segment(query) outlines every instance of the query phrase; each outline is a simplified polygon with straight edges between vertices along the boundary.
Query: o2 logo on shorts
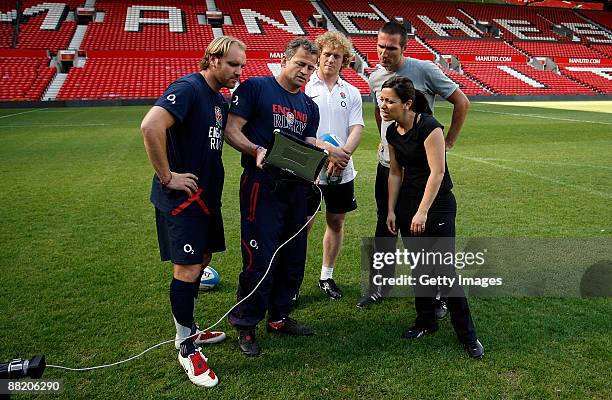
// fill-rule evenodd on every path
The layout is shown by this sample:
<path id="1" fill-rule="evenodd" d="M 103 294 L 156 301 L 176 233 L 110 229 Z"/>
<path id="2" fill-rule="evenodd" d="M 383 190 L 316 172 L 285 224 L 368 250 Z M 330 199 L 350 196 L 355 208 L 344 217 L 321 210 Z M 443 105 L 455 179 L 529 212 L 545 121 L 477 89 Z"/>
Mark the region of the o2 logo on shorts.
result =
<path id="1" fill-rule="evenodd" d="M 185 244 L 183 248 L 183 249 L 185 253 L 194 254 L 194 251 L 191 245 L 189 244 Z"/>
<path id="2" fill-rule="evenodd" d="M 249 245 L 253 248 L 257 250 L 258 248 L 258 244 L 256 240 L 255 239 L 251 239 L 249 243 Z"/>
<path id="3" fill-rule="evenodd" d="M 174 94 L 170 94 L 165 98 L 173 104 L 175 104 L 176 100 L 176 95 Z"/>

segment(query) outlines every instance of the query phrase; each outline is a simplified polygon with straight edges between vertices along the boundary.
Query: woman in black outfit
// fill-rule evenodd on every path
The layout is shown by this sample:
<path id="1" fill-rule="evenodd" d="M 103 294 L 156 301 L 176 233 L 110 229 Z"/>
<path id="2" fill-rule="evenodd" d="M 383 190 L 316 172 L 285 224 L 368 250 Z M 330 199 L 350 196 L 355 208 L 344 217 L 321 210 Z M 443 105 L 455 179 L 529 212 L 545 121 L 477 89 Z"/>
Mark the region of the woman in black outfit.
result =
<path id="1" fill-rule="evenodd" d="M 456 201 L 451 189 L 453 185 L 446 165 L 443 127 L 430 113 L 426 99 L 421 93 L 415 90 L 411 80 L 405 77 L 393 77 L 383 84 L 381 94 L 381 116 L 385 121 L 394 120 L 395 124 L 389 126 L 386 133 L 391 161 L 388 184 L 389 196 L 387 226 L 392 233 L 400 231 L 406 247 L 420 252 L 425 242 L 426 251 L 454 251 Z M 447 297 L 447 302 L 453 326 L 467 353 L 474 358 L 481 358 L 485 351 L 477 337 L 467 301 L 462 287 L 456 283 L 452 285 L 438 285 L 443 296 Z M 417 316 L 414 325 L 403 334 L 404 338 L 415 339 L 439 330 L 435 315 L 434 306 L 437 285 L 416 285 L 415 290 L 415 305 Z M 442 264 L 433 266 L 421 265 L 413 269 L 413 276 L 419 283 L 419 277 L 425 275 L 451 278 L 456 277 L 453 265 Z M 399 199 L 399 208 L 395 216 L 396 204 Z M 421 237 L 429 239 L 409 239 L 413 237 Z"/>

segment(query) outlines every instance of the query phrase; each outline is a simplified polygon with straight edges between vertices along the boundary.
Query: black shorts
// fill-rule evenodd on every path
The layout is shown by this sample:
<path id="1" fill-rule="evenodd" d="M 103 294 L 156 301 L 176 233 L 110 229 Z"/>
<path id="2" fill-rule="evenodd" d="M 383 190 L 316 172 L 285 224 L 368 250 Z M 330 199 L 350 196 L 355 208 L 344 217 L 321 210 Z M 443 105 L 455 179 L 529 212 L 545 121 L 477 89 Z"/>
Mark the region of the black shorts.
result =
<path id="1" fill-rule="evenodd" d="M 215 214 L 199 216 L 182 215 L 174 216 L 162 212 L 156 208 L 156 222 L 161 261 L 171 261 L 175 264 L 186 265 L 199 264 L 203 262 L 203 255 L 207 253 L 221 252 L 225 250 L 225 244 L 223 222 L 221 214 Z"/>
<path id="2" fill-rule="evenodd" d="M 354 179 L 349 182 L 336 185 L 318 185 L 323 194 L 327 212 L 337 214 L 343 214 L 355 210 L 357 207 L 354 191 Z M 320 201 L 320 193 L 313 187 L 308 197 L 308 215 L 311 216 L 316 212 Z"/>

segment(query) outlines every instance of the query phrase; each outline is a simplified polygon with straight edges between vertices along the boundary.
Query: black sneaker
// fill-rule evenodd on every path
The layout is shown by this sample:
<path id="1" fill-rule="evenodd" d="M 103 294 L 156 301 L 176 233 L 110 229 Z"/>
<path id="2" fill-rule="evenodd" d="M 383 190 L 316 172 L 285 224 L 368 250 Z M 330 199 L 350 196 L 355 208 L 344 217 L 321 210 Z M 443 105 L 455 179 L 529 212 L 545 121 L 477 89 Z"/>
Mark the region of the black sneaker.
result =
<path id="1" fill-rule="evenodd" d="M 329 298 L 334 299 L 340 299 L 343 295 L 342 291 L 339 289 L 332 278 L 324 280 L 319 280 L 319 287 Z"/>
<path id="2" fill-rule="evenodd" d="M 438 320 L 442 320 L 447 317 L 448 313 L 448 310 L 447 305 L 445 301 L 440 299 L 435 301 L 434 308 L 435 315 L 437 319 Z"/>
<path id="3" fill-rule="evenodd" d="M 356 305 L 357 307 L 364 308 L 370 306 L 370 305 L 375 303 L 381 301 L 383 297 L 382 296 L 379 292 L 375 292 L 367 294 L 360 299 Z"/>
<path id="4" fill-rule="evenodd" d="M 423 336 L 435 333 L 438 329 L 437 327 L 428 329 L 426 328 L 422 328 L 415 326 L 413 326 L 407 330 L 402 334 L 402 338 L 407 339 L 417 339 L 423 337 Z"/>
<path id="5" fill-rule="evenodd" d="M 483 357 L 484 353 L 484 348 L 480 341 L 477 339 L 473 342 L 464 344 L 464 348 L 465 350 L 471 358 L 479 359 Z"/>
<path id="6" fill-rule="evenodd" d="M 245 355 L 250 356 L 258 356 L 260 353 L 260 347 L 256 341 L 255 336 L 255 328 L 250 329 L 238 330 L 239 336 L 239 346 L 241 350 Z"/>
<path id="7" fill-rule="evenodd" d="M 296 321 L 291 318 L 287 317 L 279 321 L 275 322 L 269 320 L 267 323 L 267 332 L 276 332 L 283 333 L 296 336 L 309 336 L 314 334 L 314 330 L 307 326 L 300 324 Z"/>

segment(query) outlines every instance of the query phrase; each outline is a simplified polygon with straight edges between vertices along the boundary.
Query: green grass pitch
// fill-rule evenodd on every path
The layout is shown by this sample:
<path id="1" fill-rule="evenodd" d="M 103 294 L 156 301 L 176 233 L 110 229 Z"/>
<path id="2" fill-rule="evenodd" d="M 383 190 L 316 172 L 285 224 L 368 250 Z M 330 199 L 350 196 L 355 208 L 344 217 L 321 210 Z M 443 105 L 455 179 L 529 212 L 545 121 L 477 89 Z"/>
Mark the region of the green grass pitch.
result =
<path id="1" fill-rule="evenodd" d="M 323 220 L 320 215 L 311 236 L 302 297 L 294 317 L 315 327 L 317 335 L 306 339 L 271 336 L 260 325 L 258 334 L 263 353 L 258 359 L 247 359 L 237 349 L 236 334 L 224 321 L 229 340 L 204 350 L 221 381 L 212 391 L 192 386 L 179 366 L 171 344 L 152 351 L 137 360 L 113 368 L 87 372 L 46 371 L 45 378 L 62 380 L 66 390 L 56 398 L 167 398 L 232 399 L 259 398 L 325 399 L 383 398 L 400 399 L 520 399 L 611 398 L 612 302 L 609 298 L 471 298 L 472 312 L 487 355 L 480 361 L 469 360 L 463 352 L 447 319 L 436 334 L 412 343 L 399 338 L 415 317 L 411 299 L 394 298 L 368 309 L 358 309 L 360 238 L 373 235 L 375 218 L 373 191 L 378 140 L 371 104 L 365 104 L 365 137 L 355 156 L 358 209 L 347 217 L 345 244 L 334 276 L 346 293 L 342 301 L 328 301 L 316 286 L 320 267 Z M 46 353 L 48 363 L 84 367 L 118 361 L 175 335 L 167 294 L 172 269 L 159 261 L 152 207 L 148 200 L 152 171 L 144 152 L 139 124 L 148 107 L 0 110 L 0 169 L 3 186 L 0 192 L 0 362 L 19 354 Z M 593 101 L 585 112 L 578 107 L 496 104 L 474 103 L 457 146 L 447 155 L 459 206 L 457 225 L 458 237 L 612 237 L 612 103 Z M 223 199 L 228 251 L 214 257 L 212 264 L 222 274 L 219 289 L 201 295 L 197 314 L 200 325 L 207 326 L 234 304 L 237 278 L 240 267 L 238 196 L 239 153 L 225 145 L 226 186 Z M 444 101 L 436 109 L 436 116 L 448 126 L 451 109 Z"/>

